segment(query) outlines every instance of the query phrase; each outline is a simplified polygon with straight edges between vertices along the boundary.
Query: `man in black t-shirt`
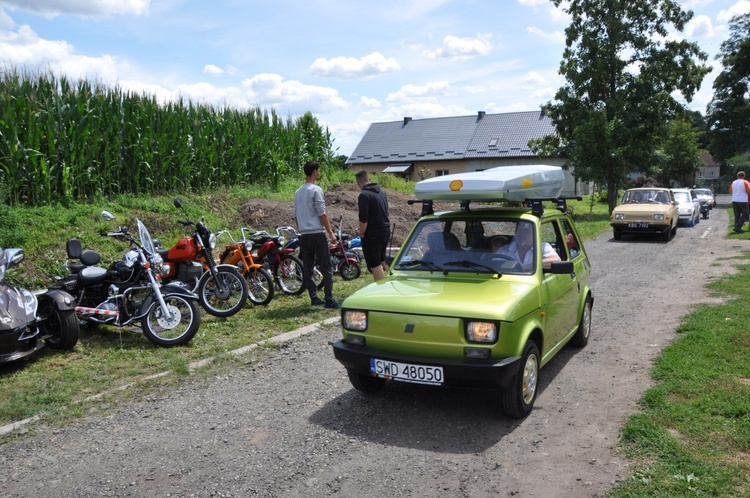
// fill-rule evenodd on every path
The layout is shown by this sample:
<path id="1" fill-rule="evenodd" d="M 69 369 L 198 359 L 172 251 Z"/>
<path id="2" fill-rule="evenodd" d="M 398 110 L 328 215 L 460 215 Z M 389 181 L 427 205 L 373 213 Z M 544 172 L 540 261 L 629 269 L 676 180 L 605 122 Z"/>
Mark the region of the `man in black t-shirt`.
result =
<path id="1" fill-rule="evenodd" d="M 359 216 L 359 230 L 362 242 L 363 252 L 367 266 L 376 281 L 384 277 L 390 268 L 385 260 L 386 249 L 389 243 L 390 227 L 387 198 L 385 192 L 375 183 L 371 183 L 367 171 L 360 171 L 356 176 L 357 184 L 362 190 L 358 198 Z"/>

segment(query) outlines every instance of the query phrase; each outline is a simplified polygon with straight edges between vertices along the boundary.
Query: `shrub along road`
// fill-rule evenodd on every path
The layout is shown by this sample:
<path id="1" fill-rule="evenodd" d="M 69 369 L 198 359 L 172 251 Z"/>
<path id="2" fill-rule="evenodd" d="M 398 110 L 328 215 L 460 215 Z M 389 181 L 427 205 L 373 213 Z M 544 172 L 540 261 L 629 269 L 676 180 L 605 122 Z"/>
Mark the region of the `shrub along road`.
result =
<path id="1" fill-rule="evenodd" d="M 175 388 L 166 387 L 144 399 L 116 404 L 106 418 L 95 415 L 63 428 L 34 427 L 33 434 L 11 440 L 0 446 L 0 488 L 7 497 L 208 496 L 414 496 L 599 496 L 630 475 L 627 462 L 616 450 L 619 430 L 650 383 L 648 371 L 659 351 L 672 340 L 681 317 L 699 303 L 711 301 L 701 282 L 732 270 L 733 258 L 746 248 L 746 242 L 725 238 L 728 222 L 725 206 L 720 206 L 694 228 L 680 228 L 672 242 L 626 236 L 617 242 L 609 232 L 585 244 L 593 266 L 594 308 L 592 338 L 584 350 L 567 348 L 541 370 L 540 394 L 533 413 L 521 422 L 502 416 L 497 397 L 490 392 L 442 390 L 394 383 L 377 396 L 367 398 L 352 389 L 342 367 L 333 358 L 330 343 L 341 337 L 337 327 L 327 327 L 269 351 L 253 350 L 243 368 Z"/>

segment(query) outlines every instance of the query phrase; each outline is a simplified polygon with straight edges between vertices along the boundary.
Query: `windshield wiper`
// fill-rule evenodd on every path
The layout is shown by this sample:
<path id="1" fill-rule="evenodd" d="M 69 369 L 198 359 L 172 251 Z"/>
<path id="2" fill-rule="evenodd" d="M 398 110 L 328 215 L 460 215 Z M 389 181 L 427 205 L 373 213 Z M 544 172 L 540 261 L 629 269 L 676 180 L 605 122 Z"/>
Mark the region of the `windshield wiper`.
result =
<path id="1" fill-rule="evenodd" d="M 483 264 L 467 260 L 460 260 L 458 261 L 445 262 L 445 266 L 457 266 L 465 268 L 471 268 L 477 270 L 483 269 L 495 274 L 498 276 L 502 276 L 502 274 L 494 268 Z"/>
<path id="2" fill-rule="evenodd" d="M 422 266 L 432 271 L 444 271 L 444 269 L 438 265 L 430 261 L 418 259 L 414 260 L 408 261 L 403 262 L 396 266 L 396 269 L 401 269 L 410 268 L 418 266 Z"/>

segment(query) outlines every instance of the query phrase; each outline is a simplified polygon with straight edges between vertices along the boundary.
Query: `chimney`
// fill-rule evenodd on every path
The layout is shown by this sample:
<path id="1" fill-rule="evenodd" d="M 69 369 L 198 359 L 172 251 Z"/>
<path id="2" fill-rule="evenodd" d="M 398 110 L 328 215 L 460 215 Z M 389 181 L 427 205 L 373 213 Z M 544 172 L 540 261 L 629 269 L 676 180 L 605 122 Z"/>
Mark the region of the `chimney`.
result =
<path id="1" fill-rule="evenodd" d="M 403 120 L 403 124 L 404 126 L 409 123 L 412 119 L 412 117 L 404 117 Z"/>
<path id="2" fill-rule="evenodd" d="M 478 111 L 477 120 L 479 120 L 483 119 L 486 113 L 484 112 L 486 111 Z"/>

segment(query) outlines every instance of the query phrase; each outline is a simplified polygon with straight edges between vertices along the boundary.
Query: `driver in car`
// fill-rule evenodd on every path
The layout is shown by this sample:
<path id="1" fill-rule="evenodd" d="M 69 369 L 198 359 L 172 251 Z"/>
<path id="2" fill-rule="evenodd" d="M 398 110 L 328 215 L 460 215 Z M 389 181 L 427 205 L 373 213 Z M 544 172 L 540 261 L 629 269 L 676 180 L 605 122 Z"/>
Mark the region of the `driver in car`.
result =
<path id="1" fill-rule="evenodd" d="M 515 234 L 512 241 L 507 245 L 500 248 L 497 252 L 497 254 L 508 256 L 516 261 L 522 266 L 524 271 L 532 271 L 535 258 L 535 253 L 533 243 L 533 224 L 526 222 L 519 222 L 516 227 Z M 559 256 L 550 243 L 542 242 L 543 258 L 543 266 L 548 269 L 552 262 L 561 260 Z"/>

